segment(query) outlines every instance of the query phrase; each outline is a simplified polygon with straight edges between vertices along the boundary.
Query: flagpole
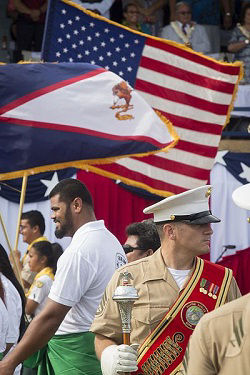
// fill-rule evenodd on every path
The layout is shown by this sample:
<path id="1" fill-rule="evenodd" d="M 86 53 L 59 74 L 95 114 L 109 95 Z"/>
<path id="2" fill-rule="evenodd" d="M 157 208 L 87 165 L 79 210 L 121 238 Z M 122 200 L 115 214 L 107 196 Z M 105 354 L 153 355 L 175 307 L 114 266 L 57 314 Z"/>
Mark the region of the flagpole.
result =
<path id="1" fill-rule="evenodd" d="M 0 214 L 0 221 L 3 231 L 8 247 L 10 252 L 12 252 L 12 250 L 8 236 L 5 225 L 3 221 L 3 219 L 1 213 Z"/>
<path id="2" fill-rule="evenodd" d="M 21 217 L 23 209 L 23 207 L 25 199 L 26 192 L 27 182 L 28 177 L 27 174 L 24 174 L 22 182 L 22 186 L 20 200 L 18 216 L 17 224 L 16 235 L 15 241 L 14 250 L 17 250 L 18 248 L 18 244 L 20 228 Z M 24 289 L 23 281 L 22 280 L 21 275 L 20 277 L 20 281 L 23 288 Z M 18 276 L 19 274 L 19 269 L 18 271 Z"/>
<path id="3" fill-rule="evenodd" d="M 20 200 L 18 216 L 17 226 L 15 242 L 14 250 L 17 250 L 18 246 L 18 244 L 20 228 L 21 217 L 24 203 L 26 192 L 27 183 L 27 179 L 28 177 L 26 173 L 23 177 L 22 183 L 22 187 Z"/>
<path id="4" fill-rule="evenodd" d="M 20 272 L 16 263 L 16 260 L 14 256 L 13 252 L 8 236 L 6 228 L 1 214 L 0 212 L 0 221 L 3 231 L 5 237 L 9 250 L 10 253 L 12 257 L 13 262 L 12 267 L 14 267 L 14 271 L 16 275 L 18 280 L 22 286 L 24 288 L 23 283 L 22 281 Z"/>

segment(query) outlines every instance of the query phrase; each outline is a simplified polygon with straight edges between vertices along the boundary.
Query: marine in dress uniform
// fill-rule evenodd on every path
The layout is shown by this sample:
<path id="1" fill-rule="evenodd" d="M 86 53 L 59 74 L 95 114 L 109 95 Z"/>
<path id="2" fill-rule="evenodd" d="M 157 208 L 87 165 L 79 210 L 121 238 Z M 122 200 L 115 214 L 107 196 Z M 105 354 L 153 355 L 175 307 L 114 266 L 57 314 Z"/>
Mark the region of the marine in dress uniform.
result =
<path id="1" fill-rule="evenodd" d="M 183 361 L 183 367 L 177 374 L 194 375 L 245 375 L 249 373 L 250 365 L 250 339 L 249 335 L 250 329 L 249 317 L 250 311 L 250 293 L 204 316 L 200 321 L 191 337 L 190 342 Z M 234 202 L 240 207 L 250 210 L 250 184 L 246 184 L 235 190 L 232 197 Z"/>
<path id="2" fill-rule="evenodd" d="M 223 304 L 240 296 L 239 290 L 230 270 L 203 260 L 196 256 L 209 251 L 209 240 L 212 233 L 210 223 L 221 221 L 209 212 L 208 203 L 211 186 L 203 186 L 163 200 L 145 209 L 143 213 L 153 213 L 161 241 L 161 247 L 151 256 L 132 262 L 116 271 L 107 287 L 91 328 L 96 335 L 95 344 L 97 354 L 101 360 L 102 371 L 103 375 L 114 375 L 119 371 L 150 375 L 155 374 L 175 374 L 180 367 L 182 358 L 190 335 L 203 314 Z M 139 343 L 138 360 L 137 353 L 132 347 L 122 344 L 121 320 L 117 304 L 112 299 L 116 288 L 119 284 L 120 276 L 125 270 L 133 277 L 133 285 L 138 291 L 139 297 L 133 305 L 131 323 L 131 343 Z"/>

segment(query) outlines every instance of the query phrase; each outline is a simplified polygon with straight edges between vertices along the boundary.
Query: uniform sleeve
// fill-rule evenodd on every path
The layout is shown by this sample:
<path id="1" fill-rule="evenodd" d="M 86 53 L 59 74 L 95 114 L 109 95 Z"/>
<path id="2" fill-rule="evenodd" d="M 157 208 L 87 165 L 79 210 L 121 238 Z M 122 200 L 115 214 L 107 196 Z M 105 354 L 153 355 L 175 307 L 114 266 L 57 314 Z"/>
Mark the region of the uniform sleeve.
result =
<path id="1" fill-rule="evenodd" d="M 123 338 L 122 337 L 121 320 L 119 311 L 118 306 L 116 302 L 112 300 L 112 296 L 114 295 L 115 289 L 119 283 L 118 280 L 120 274 L 116 271 L 108 285 L 104 293 L 103 297 L 99 306 L 96 313 L 94 320 L 90 329 L 93 333 L 102 335 L 116 342 L 118 345 L 122 343 Z"/>
<path id="2" fill-rule="evenodd" d="M 38 303 L 39 304 L 45 300 L 48 296 L 50 289 L 50 288 L 52 284 L 52 279 L 51 282 L 47 280 L 46 281 L 39 278 L 39 279 L 36 280 L 35 284 L 32 288 L 30 295 L 29 294 L 28 299 L 30 299 Z"/>
<path id="3" fill-rule="evenodd" d="M 229 302 L 238 298 L 241 297 L 241 293 L 238 286 L 236 281 L 234 277 L 233 277 L 231 281 L 228 293 L 226 298 L 226 302 Z"/>
<path id="4" fill-rule="evenodd" d="M 58 303 L 71 307 L 78 303 L 82 297 L 89 288 L 93 280 L 96 276 L 96 271 L 93 265 L 84 258 L 77 252 L 72 254 L 64 254 L 60 257 L 54 282 L 51 289 L 48 297 Z"/>
<path id="5" fill-rule="evenodd" d="M 182 367 L 179 374 L 192 375 L 217 375 L 217 371 L 216 371 L 212 362 L 211 357 L 213 355 L 212 340 L 207 325 L 206 320 L 205 322 L 201 319 L 194 331 L 191 337 L 182 363 Z"/>

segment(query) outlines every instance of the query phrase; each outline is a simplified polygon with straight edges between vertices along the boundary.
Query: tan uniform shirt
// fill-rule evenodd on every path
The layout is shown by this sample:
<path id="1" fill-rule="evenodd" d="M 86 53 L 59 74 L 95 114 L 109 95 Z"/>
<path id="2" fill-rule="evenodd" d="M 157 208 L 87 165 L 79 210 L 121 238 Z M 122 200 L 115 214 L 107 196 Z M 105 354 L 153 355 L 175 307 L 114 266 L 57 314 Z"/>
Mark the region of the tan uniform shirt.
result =
<path id="1" fill-rule="evenodd" d="M 159 323 L 179 296 L 180 290 L 165 264 L 159 248 L 152 256 L 144 258 L 126 265 L 120 268 L 116 271 L 107 287 L 91 328 L 92 332 L 100 334 L 113 340 L 118 344 L 122 344 L 121 320 L 117 305 L 112 299 L 114 293 L 116 288 L 119 284 L 119 275 L 126 270 L 134 277 L 133 284 L 138 291 L 139 297 L 133 305 L 131 323 L 132 328 L 131 337 L 131 343 L 137 343 L 142 344 L 146 338 L 154 329 Z M 227 302 L 240 297 L 240 292 L 234 279 L 232 279 L 227 298 Z M 184 288 L 194 270 L 194 266 L 184 284 Z"/>
<path id="2" fill-rule="evenodd" d="M 246 375 L 250 373 L 250 324 L 249 320 L 250 314 L 250 293 L 245 296 L 225 305 L 206 315 L 200 320 L 191 338 L 183 363 L 183 369 L 177 374 L 198 375 Z"/>

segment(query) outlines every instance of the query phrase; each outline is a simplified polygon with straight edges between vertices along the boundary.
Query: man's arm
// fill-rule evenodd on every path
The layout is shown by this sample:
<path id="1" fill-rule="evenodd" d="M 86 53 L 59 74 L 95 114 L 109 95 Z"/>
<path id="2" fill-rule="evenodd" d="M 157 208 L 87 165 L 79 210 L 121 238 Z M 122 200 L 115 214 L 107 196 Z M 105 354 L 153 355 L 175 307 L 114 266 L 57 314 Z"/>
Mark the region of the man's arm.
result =
<path id="1" fill-rule="evenodd" d="M 223 23 L 224 27 L 226 30 L 230 28 L 232 25 L 233 14 L 232 13 L 232 4 L 231 0 L 220 0 L 220 3 L 222 7 L 224 12 L 223 19 Z"/>
<path id="2" fill-rule="evenodd" d="M 50 339 L 54 334 L 63 320 L 65 316 L 71 307 L 60 304 L 55 302 L 48 298 L 48 301 L 45 307 L 39 315 L 32 321 L 19 344 L 16 347 L 4 360 L 0 362 L 0 375 L 12 375 L 14 370 L 17 365 L 34 353 L 43 347 Z"/>
<path id="3" fill-rule="evenodd" d="M 14 0 L 14 5 L 16 10 L 21 13 L 30 15 L 31 13 L 31 9 L 27 6 L 20 0 Z"/>
<path id="4" fill-rule="evenodd" d="M 25 313 L 29 315 L 33 315 L 35 311 L 39 305 L 39 303 L 33 300 L 28 298 L 26 301 L 25 312 Z"/>

